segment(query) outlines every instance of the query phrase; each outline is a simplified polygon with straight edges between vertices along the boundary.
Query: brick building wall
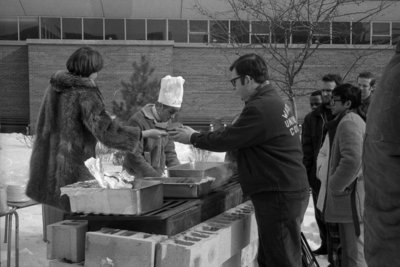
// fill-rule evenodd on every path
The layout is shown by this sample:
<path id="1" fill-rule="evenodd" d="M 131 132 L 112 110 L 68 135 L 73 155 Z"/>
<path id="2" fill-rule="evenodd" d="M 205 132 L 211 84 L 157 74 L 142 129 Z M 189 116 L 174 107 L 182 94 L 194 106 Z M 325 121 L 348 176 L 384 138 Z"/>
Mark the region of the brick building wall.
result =
<path id="1" fill-rule="evenodd" d="M 27 45 L 2 45 L 0 48 L 0 119 L 3 130 L 14 130 L 15 128 L 10 126 L 10 123 L 17 122 L 23 124 L 27 124 L 29 120 L 29 103 L 28 60 Z M 8 118 L 13 118 L 12 121 Z"/>
<path id="2" fill-rule="evenodd" d="M 162 77 L 172 72 L 172 55 L 173 49 L 172 42 L 165 42 L 153 45 L 144 45 L 137 41 L 134 45 L 126 45 L 123 41 L 113 45 L 101 44 L 94 42 L 84 42 L 97 50 L 103 55 L 104 63 L 104 67 L 100 72 L 96 81 L 104 97 L 108 111 L 111 111 L 111 103 L 117 90 L 121 87 L 121 80 L 128 80 L 133 70 L 132 65 L 133 61 L 140 62 L 141 55 L 146 55 L 154 69 L 154 77 Z M 30 116 L 31 123 L 35 122 L 43 95 L 48 84 L 51 74 L 58 70 L 66 69 L 65 65 L 68 58 L 74 51 L 84 44 L 81 42 L 65 42 L 58 44 L 50 44 L 31 40 L 28 44 L 29 51 L 28 56 L 29 64 Z"/>
<path id="3" fill-rule="evenodd" d="M 65 69 L 65 64 L 70 54 L 82 45 L 89 45 L 95 48 L 103 55 L 105 62 L 104 68 L 99 74 L 97 81 L 106 102 L 107 109 L 111 111 L 111 103 L 117 89 L 121 87 L 120 80 L 128 80 L 133 70 L 132 61 L 139 61 L 142 54 L 146 55 L 155 69 L 154 78 L 160 79 L 167 74 L 183 76 L 186 81 L 184 86 L 185 90 L 181 114 L 181 118 L 198 118 L 207 119 L 232 117 L 239 112 L 243 106 L 241 102 L 235 94 L 229 81 L 230 77 L 229 66 L 237 57 L 237 50 L 230 48 L 218 48 L 210 46 L 181 46 L 169 41 L 160 42 L 140 41 L 71 41 L 28 40 L 27 45 L 0 46 L 1 61 L 0 66 L 0 84 L 2 92 L 1 103 L 1 116 L 25 116 L 34 125 L 41 100 L 51 74 L 56 70 Z M 344 75 L 353 63 L 357 61 L 356 66 L 346 78 L 347 82 L 354 82 L 356 76 L 360 71 L 369 70 L 376 74 L 379 78 L 380 74 L 392 55 L 394 49 L 367 50 L 363 49 L 329 48 L 320 48 L 306 63 L 298 79 L 304 81 L 296 85 L 299 92 L 304 95 L 296 98 L 299 121 L 302 121 L 306 113 L 310 110 L 308 102 L 308 93 L 320 88 L 320 78 L 327 73 L 337 73 Z M 263 53 L 261 51 L 247 50 L 239 53 L 254 52 Z M 276 74 L 270 68 L 270 74 L 273 78 Z M 271 56 L 265 55 L 268 61 L 272 61 Z M 356 60 L 360 55 L 364 55 L 360 61 Z"/>

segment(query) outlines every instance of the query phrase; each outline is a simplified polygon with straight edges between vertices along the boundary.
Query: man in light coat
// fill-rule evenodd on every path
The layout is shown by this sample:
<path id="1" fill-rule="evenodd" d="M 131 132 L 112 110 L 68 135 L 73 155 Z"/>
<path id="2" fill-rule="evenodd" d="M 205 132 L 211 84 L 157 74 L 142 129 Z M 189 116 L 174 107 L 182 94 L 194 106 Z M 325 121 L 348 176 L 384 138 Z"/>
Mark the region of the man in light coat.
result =
<path id="1" fill-rule="evenodd" d="M 364 202 L 364 185 L 361 168 L 362 146 L 365 129 L 365 122 L 355 111 L 361 103 L 361 93 L 360 89 L 349 84 L 344 84 L 334 88 L 331 103 L 332 114 L 336 117 L 328 124 L 328 132 L 322 149 L 320 155 L 326 150 L 330 151 L 328 157 L 328 168 L 318 160 L 318 178 L 321 179 L 321 188 L 318 200 L 317 207 L 322 210 L 325 221 L 329 223 L 337 223 L 339 228 L 340 243 L 342 247 L 341 266 L 346 267 L 362 267 L 367 266 L 365 261 L 364 252 L 364 232 L 362 220 L 363 220 Z"/>

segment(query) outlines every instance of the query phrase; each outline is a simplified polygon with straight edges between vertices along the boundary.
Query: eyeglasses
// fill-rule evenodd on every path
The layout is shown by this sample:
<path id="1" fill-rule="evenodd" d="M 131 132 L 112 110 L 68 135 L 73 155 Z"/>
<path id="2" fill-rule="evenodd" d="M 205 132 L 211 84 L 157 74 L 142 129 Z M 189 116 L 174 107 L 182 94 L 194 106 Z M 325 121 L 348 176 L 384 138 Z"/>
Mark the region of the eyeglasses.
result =
<path id="1" fill-rule="evenodd" d="M 242 77 L 243 76 L 238 76 L 234 78 L 230 80 L 230 81 L 235 88 L 236 86 L 236 80 Z"/>
<path id="2" fill-rule="evenodd" d="M 339 98 L 338 100 L 338 98 L 334 99 L 336 98 L 331 98 L 330 103 L 332 105 L 333 105 L 337 102 L 341 102 L 343 101 Z"/>
<path id="3" fill-rule="evenodd" d="M 333 90 L 329 89 L 321 89 L 321 93 L 324 94 L 331 94 Z"/>

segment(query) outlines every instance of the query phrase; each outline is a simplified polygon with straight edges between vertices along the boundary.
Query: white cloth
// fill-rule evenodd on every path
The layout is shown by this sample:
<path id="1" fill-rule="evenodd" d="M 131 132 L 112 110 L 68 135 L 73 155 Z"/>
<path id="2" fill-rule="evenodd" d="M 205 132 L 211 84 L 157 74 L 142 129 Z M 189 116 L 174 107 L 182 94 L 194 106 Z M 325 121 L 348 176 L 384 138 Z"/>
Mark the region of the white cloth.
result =
<path id="1" fill-rule="evenodd" d="M 329 134 L 327 134 L 318 155 L 317 160 L 317 171 L 316 175 L 317 177 L 321 182 L 321 184 L 316 207 L 322 212 L 323 212 L 324 204 L 326 196 L 327 183 L 329 164 L 329 157 L 330 149 L 329 138 Z"/>
<path id="2" fill-rule="evenodd" d="M 172 77 L 168 75 L 161 79 L 161 86 L 158 99 L 158 102 L 168 106 L 180 108 L 182 103 L 183 97 L 183 85 L 185 81 L 181 76 L 176 77 Z"/>

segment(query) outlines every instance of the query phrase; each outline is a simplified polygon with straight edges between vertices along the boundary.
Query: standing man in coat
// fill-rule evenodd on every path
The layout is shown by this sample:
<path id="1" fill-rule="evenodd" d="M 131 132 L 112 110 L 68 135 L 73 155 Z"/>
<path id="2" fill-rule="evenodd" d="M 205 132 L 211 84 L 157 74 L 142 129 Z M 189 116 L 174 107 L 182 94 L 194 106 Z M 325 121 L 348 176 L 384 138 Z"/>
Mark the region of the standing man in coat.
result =
<path id="1" fill-rule="evenodd" d="M 238 58 L 230 67 L 232 84 L 235 92 L 245 104 L 239 118 L 231 125 L 219 131 L 198 133 L 189 127 L 178 128 L 174 131 L 170 132 L 170 136 L 176 141 L 211 151 L 230 151 L 237 150 L 237 161 L 239 181 L 245 195 L 249 196 L 254 206 L 259 234 L 259 243 L 258 260 L 259 266 L 273 266 L 286 267 L 301 266 L 301 243 L 300 226 L 308 203 L 309 195 L 307 178 L 305 169 L 302 163 L 302 155 L 299 134 L 299 128 L 295 118 L 290 108 L 281 98 L 275 89 L 270 85 L 266 63 L 263 58 L 255 54 L 247 54 Z"/>
<path id="2" fill-rule="evenodd" d="M 368 111 L 366 135 L 364 144 L 363 165 L 366 192 L 365 201 L 365 247 L 366 259 L 369 267 L 379 267 L 400 266 L 400 255 L 399 251 L 400 243 L 400 149 L 400 125 L 399 121 L 400 107 L 400 42 L 398 42 L 394 55 L 384 70 L 373 97 Z"/>
<path id="3" fill-rule="evenodd" d="M 358 109 L 358 113 L 364 120 L 365 121 L 367 116 L 367 112 L 371 101 L 372 92 L 374 88 L 376 80 L 375 79 L 374 75 L 370 72 L 362 72 L 358 75 L 357 80 L 357 84 L 361 91 L 361 96 L 362 100 L 361 104 Z"/>
<path id="4" fill-rule="evenodd" d="M 342 84 L 334 89 L 331 101 L 331 110 L 335 118 L 327 123 L 328 132 L 323 145 L 329 144 L 329 153 L 327 160 L 329 166 L 327 170 L 327 176 L 317 175 L 321 180 L 324 187 L 320 191 L 320 195 L 318 199 L 317 207 L 321 209 L 326 223 L 333 223 L 338 225 L 340 239 L 340 243 L 342 248 L 341 261 L 341 266 L 348 267 L 367 267 L 364 255 L 364 227 L 363 220 L 365 191 L 361 167 L 362 149 L 363 139 L 365 132 L 365 123 L 361 117 L 355 112 L 361 103 L 361 93 L 360 89 L 350 84 Z"/>
<path id="5" fill-rule="evenodd" d="M 159 94 L 158 101 L 154 104 L 148 104 L 130 118 L 127 125 L 138 127 L 142 130 L 155 129 L 167 129 L 172 120 L 179 111 L 181 107 L 183 96 L 183 89 L 184 79 L 181 77 L 172 77 L 168 75 L 161 79 L 161 88 Z M 159 177 L 163 175 L 166 166 L 169 167 L 180 164 L 176 154 L 174 142 L 167 136 L 164 136 L 159 139 L 146 139 L 139 143 L 138 149 L 133 153 L 127 153 L 124 160 L 123 166 L 129 173 L 138 177 Z"/>
<path id="6" fill-rule="evenodd" d="M 328 254 L 327 235 L 327 230 L 321 212 L 316 207 L 317 200 L 321 184 L 319 180 L 316 177 L 316 167 L 318 154 L 326 133 L 326 125 L 333 117 L 330 108 L 331 95 L 334 88 L 342 83 L 342 78 L 336 74 L 328 74 L 322 77 L 322 87 L 321 91 L 322 95 L 322 104 L 317 108 L 308 114 L 306 115 L 302 128 L 302 145 L 304 157 L 302 158 L 307 171 L 308 180 L 310 184 L 314 206 L 316 220 L 319 230 L 321 241 L 321 247 L 314 251 L 314 254 L 319 255 L 324 255 Z"/>

